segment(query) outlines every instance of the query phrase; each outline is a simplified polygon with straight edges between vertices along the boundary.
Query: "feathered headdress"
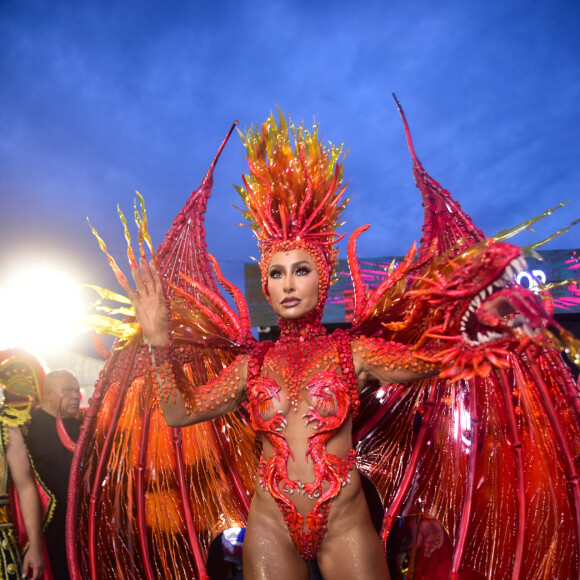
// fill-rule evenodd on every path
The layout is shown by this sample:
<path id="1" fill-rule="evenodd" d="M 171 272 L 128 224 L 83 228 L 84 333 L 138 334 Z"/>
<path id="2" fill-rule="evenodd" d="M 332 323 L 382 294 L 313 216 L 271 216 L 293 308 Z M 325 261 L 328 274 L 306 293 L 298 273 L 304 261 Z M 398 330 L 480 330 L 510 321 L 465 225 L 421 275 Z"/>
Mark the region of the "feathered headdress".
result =
<path id="1" fill-rule="evenodd" d="M 247 209 L 242 212 L 258 239 L 261 256 L 262 287 L 267 294 L 267 267 L 274 252 L 295 249 L 304 249 L 311 255 L 317 265 L 319 275 L 321 294 L 325 296 L 338 253 L 335 244 L 341 237 L 336 233 L 341 215 L 349 200 L 342 198 L 347 185 L 342 185 L 342 144 L 325 146 L 318 138 L 318 126 L 314 125 L 312 131 L 308 131 L 302 124 L 297 127 L 279 111 L 279 124 L 272 115 L 258 128 L 250 128 L 242 138 L 246 148 L 250 174 L 243 176 L 243 186 L 236 188 Z"/>

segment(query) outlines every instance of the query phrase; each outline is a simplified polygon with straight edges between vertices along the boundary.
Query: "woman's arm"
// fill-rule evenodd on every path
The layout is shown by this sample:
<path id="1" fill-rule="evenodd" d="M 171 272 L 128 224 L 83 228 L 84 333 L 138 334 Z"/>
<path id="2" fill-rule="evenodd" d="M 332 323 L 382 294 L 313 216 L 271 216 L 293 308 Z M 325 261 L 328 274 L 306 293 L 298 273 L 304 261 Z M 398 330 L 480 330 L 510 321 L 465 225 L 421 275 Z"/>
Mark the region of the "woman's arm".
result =
<path id="1" fill-rule="evenodd" d="M 425 361 L 420 358 L 405 345 L 377 338 L 357 337 L 351 343 L 355 372 L 360 386 L 365 384 L 371 378 L 377 379 L 383 383 L 402 383 L 438 375 L 440 370 L 439 365 Z"/>
<path id="2" fill-rule="evenodd" d="M 30 578 L 34 580 L 38 579 L 43 575 L 45 565 L 42 550 L 41 506 L 39 497 L 22 434 L 19 428 L 11 427 L 7 429 L 7 444 L 6 455 L 11 477 L 18 495 L 19 503 L 29 543 L 29 547 L 23 560 L 22 577 Z"/>
<path id="3" fill-rule="evenodd" d="M 196 388 L 189 383 L 187 395 L 183 394 L 177 387 L 173 363 L 173 348 L 170 344 L 162 347 L 156 346 L 151 346 L 151 373 L 153 377 L 155 390 L 165 419 L 168 425 L 172 427 L 178 427 L 190 425 L 215 418 L 233 411 L 246 397 L 247 355 L 240 355 L 230 364 L 222 370 L 216 378 Z"/>
<path id="4" fill-rule="evenodd" d="M 162 283 L 154 262 L 149 265 L 143 257 L 140 261 L 140 269 L 135 266 L 131 270 L 135 285 L 135 292 L 126 279 L 121 284 L 135 308 L 136 316 L 142 328 L 145 342 L 149 345 L 151 357 L 151 372 L 154 382 L 154 387 L 165 419 L 170 427 L 179 427 L 194 424 L 217 417 L 232 411 L 245 399 L 246 393 L 245 388 L 247 369 L 247 356 L 239 356 L 214 379 L 196 388 L 192 385 L 188 385 L 186 394 L 178 389 L 174 361 L 175 354 L 170 337 L 169 310 Z"/>

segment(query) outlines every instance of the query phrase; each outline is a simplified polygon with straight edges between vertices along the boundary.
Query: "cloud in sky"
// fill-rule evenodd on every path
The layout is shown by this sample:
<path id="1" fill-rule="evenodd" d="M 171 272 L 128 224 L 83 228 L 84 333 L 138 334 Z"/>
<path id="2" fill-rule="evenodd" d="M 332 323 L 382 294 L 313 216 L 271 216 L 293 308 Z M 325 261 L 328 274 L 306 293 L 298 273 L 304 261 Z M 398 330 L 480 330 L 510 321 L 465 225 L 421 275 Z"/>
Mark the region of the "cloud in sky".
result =
<path id="1" fill-rule="evenodd" d="M 580 147 L 577 136 L 580 119 L 580 8 L 575 1 L 437 2 L 284 2 L 138 2 L 6 1 L 0 6 L 0 236 L 4 266 L 28 252 L 58 254 L 84 269 L 86 281 L 104 284 L 111 279 L 85 222 L 87 215 L 116 252 L 122 253 L 123 241 L 114 211 L 118 202 L 129 215 L 135 188 L 145 196 L 154 240 L 158 244 L 188 194 L 198 184 L 230 123 L 239 118 L 242 128 L 263 120 L 277 104 L 297 121 L 319 120 L 326 138 L 350 148 L 344 167 L 354 198 L 347 213 L 349 231 L 370 220 L 372 227 L 359 243 L 360 255 L 402 254 L 419 235 L 422 215 L 400 121 L 390 94 L 396 91 L 408 115 L 418 155 L 429 172 L 454 194 L 479 227 L 490 235 L 572 197 L 570 206 L 538 229 L 546 234 L 580 216 Z M 232 186 L 245 170 L 242 146 L 234 136 L 215 173 L 214 195 L 208 213 L 209 248 L 224 264 L 225 273 L 241 284 L 241 264 L 257 252 L 248 230 L 235 227 L 240 215 L 229 205 L 237 200 Z M 577 231 L 553 243 L 550 247 L 579 247 Z"/>

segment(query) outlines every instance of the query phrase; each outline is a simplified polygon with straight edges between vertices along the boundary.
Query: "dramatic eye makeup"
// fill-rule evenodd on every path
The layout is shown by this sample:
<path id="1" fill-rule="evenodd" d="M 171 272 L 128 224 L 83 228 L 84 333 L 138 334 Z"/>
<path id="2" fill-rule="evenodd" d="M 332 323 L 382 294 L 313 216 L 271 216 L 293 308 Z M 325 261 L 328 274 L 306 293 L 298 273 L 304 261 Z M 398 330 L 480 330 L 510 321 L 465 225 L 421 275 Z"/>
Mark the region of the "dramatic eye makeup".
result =
<path id="1" fill-rule="evenodd" d="M 300 262 L 292 265 L 291 268 L 292 274 L 299 276 L 303 276 L 307 275 L 312 272 L 312 266 L 306 262 Z M 271 278 L 281 278 L 284 274 L 285 268 L 277 265 L 271 267 L 267 275 Z"/>
<path id="2" fill-rule="evenodd" d="M 304 276 L 305 275 L 309 274 L 312 270 L 310 266 L 308 265 L 303 264 L 299 266 L 298 266 L 295 271 L 296 275 Z"/>

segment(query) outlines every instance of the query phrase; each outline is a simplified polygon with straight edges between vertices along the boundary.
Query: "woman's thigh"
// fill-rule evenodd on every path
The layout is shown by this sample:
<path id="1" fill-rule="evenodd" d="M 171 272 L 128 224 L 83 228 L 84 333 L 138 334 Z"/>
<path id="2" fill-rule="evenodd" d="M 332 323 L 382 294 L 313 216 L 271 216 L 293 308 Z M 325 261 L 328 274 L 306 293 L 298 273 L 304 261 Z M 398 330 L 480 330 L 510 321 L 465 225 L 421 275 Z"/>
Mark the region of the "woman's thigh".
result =
<path id="1" fill-rule="evenodd" d="M 362 534 L 353 529 L 352 533 L 345 534 L 340 538 L 326 538 L 317 558 L 318 564 L 323 577 L 330 579 L 339 578 L 343 580 L 358 580 L 363 578 L 367 580 L 390 580 L 385 553 L 379 539 L 373 529 L 370 534 Z"/>
<path id="2" fill-rule="evenodd" d="M 277 519 L 262 515 L 251 509 L 248 520 L 243 546 L 243 570 L 244 580 L 261 580 L 265 579 L 288 580 L 309 580 L 309 569 L 307 564 L 300 556 L 292 541 L 281 516 Z"/>
<path id="3" fill-rule="evenodd" d="M 323 578 L 328 579 L 340 578 L 342 580 L 386 580 L 390 579 L 385 551 L 368 515 L 365 511 L 366 505 L 360 507 L 359 517 L 351 519 L 349 525 L 348 520 L 336 522 L 329 521 L 328 530 L 323 540 L 317 559 Z"/>

